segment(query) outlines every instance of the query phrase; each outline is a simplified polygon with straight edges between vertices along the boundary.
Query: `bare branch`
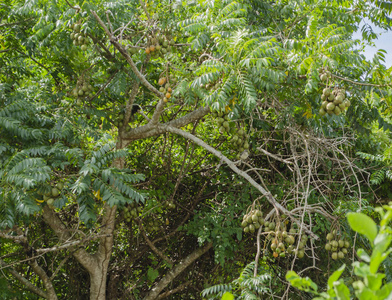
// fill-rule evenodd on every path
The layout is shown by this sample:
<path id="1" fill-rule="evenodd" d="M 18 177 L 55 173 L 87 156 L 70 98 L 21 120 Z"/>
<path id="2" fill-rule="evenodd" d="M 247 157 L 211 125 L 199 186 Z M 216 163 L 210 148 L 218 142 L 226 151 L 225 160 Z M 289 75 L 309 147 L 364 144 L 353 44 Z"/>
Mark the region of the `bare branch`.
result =
<path id="1" fill-rule="evenodd" d="M 180 135 L 186 138 L 190 139 L 197 144 L 210 152 L 223 161 L 236 173 L 245 179 L 263 195 L 264 195 L 271 204 L 279 209 L 283 213 L 289 216 L 293 222 L 297 224 L 299 228 L 303 228 L 305 232 L 313 238 L 317 240 L 320 238 L 310 230 L 305 224 L 301 223 L 295 218 L 291 214 L 288 210 L 279 203 L 277 201 L 272 194 L 261 186 L 252 178 L 245 172 L 240 170 L 236 165 L 219 151 L 214 148 L 210 146 L 200 139 L 183 130 L 165 125 L 159 126 L 164 130 Z"/>
<path id="2" fill-rule="evenodd" d="M 5 269 L 17 280 L 23 284 L 26 288 L 28 290 L 38 295 L 43 298 L 48 299 L 48 297 L 46 293 L 42 290 L 36 286 L 34 285 L 29 281 L 12 268 L 8 266 L 7 265 L 4 261 L 0 259 L 0 266 Z"/>

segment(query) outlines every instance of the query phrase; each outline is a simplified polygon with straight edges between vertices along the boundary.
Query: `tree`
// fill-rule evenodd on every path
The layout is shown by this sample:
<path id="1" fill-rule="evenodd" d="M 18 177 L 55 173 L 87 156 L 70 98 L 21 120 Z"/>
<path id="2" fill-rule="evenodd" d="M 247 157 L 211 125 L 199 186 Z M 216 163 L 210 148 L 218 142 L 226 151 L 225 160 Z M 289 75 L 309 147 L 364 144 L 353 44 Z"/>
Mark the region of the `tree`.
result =
<path id="1" fill-rule="evenodd" d="M 264 2 L 242 1 L 158 2 L 128 1 L 81 3 L 42 1 L 8 1 L 1 7 L 2 63 L 2 99 L 0 110 L 1 237 L 3 241 L 1 264 L 7 275 L 1 283 L 19 291 L 18 297 L 32 299 L 34 294 L 47 299 L 67 298 L 114 299 L 159 299 L 180 294 L 196 299 L 204 285 L 219 282 L 217 274 L 229 275 L 248 264 L 255 254 L 254 274 L 256 278 L 261 254 L 263 266 L 277 262 L 276 277 L 280 269 L 316 269 L 317 249 L 320 237 L 335 228 L 344 237 L 339 225 L 340 213 L 364 206 L 363 193 L 369 191 L 363 167 L 351 158 L 361 142 L 350 135 L 370 133 L 370 122 L 377 121 L 380 127 L 389 130 L 389 71 L 382 65 L 384 52 L 379 52 L 373 62 L 365 62 L 350 37 L 371 1 L 362 4 L 291 1 Z M 376 2 L 368 16 L 380 26 L 388 26 L 389 4 Z M 363 32 L 365 40 L 373 38 L 367 27 Z M 230 264 L 231 259 L 241 261 L 241 267 Z"/>

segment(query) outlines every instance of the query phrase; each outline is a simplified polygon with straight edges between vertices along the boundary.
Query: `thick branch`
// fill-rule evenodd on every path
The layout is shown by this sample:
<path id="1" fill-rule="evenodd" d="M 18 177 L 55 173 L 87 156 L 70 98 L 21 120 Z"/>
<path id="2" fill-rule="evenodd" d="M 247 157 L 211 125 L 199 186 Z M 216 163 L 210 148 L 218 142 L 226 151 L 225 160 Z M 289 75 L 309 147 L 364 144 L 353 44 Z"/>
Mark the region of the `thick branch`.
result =
<path id="1" fill-rule="evenodd" d="M 178 264 L 161 279 L 152 289 L 143 300 L 153 300 L 157 299 L 161 291 L 168 285 L 182 272 L 196 260 L 210 249 L 212 248 L 212 243 L 208 243 L 202 248 L 196 250 L 189 255 Z"/>
<path id="2" fill-rule="evenodd" d="M 35 273 L 39 276 L 43 283 L 46 290 L 47 299 L 52 300 L 56 300 L 58 299 L 51 280 L 42 267 L 38 265 L 37 261 L 36 259 L 29 261 L 29 264 L 32 268 Z"/>
<path id="3" fill-rule="evenodd" d="M 52 229 L 58 237 L 61 243 L 66 241 L 66 240 L 72 238 L 66 227 L 58 217 L 55 212 L 46 206 L 43 206 L 43 217 L 45 221 Z M 92 256 L 83 249 L 78 249 L 80 250 L 75 251 L 73 255 L 86 270 L 90 272 L 95 268 L 96 263 Z"/>
<path id="4" fill-rule="evenodd" d="M 123 136 L 124 140 L 131 141 L 150 137 L 164 133 L 165 131 L 162 127 L 154 126 L 150 123 L 140 127 L 134 128 L 129 131 Z M 182 127 L 199 119 L 207 115 L 210 111 L 209 107 L 202 107 L 180 118 L 165 123 L 165 125 L 172 127 Z"/>
<path id="5" fill-rule="evenodd" d="M 205 143 L 205 142 L 193 135 L 187 132 L 177 128 L 163 125 L 159 127 L 163 130 L 180 135 L 191 140 L 197 144 L 210 152 L 219 158 L 223 161 L 236 173 L 244 178 L 263 195 L 264 195 L 271 204 L 279 209 L 283 213 L 290 216 L 291 220 L 297 224 L 299 228 L 304 227 L 304 231 L 305 231 L 313 238 L 317 240 L 320 238 L 316 235 L 303 224 L 302 224 L 296 219 L 292 215 L 288 210 L 279 203 L 276 200 L 270 192 L 266 190 L 250 177 L 246 172 L 242 171 L 230 160 L 219 151 Z"/>
<path id="6" fill-rule="evenodd" d="M 43 298 L 48 299 L 46 294 L 45 292 L 34 285 L 29 281 L 12 268 L 11 267 L 7 267 L 7 265 L 4 261 L 0 259 L 0 266 L 1 266 L 7 269 L 10 274 L 17 280 L 23 284 L 26 288 L 28 290 L 38 295 Z"/>

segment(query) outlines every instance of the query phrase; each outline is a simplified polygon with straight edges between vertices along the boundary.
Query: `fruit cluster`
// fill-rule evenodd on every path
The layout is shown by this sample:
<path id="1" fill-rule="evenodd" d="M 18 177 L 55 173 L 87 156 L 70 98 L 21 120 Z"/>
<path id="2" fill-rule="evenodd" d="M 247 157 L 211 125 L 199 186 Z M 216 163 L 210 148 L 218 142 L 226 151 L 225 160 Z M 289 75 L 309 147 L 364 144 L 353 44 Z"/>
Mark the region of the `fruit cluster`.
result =
<path id="1" fill-rule="evenodd" d="M 161 225 L 161 224 L 158 218 L 152 215 L 147 221 L 146 219 L 144 224 L 143 224 L 145 229 L 150 232 L 153 231 L 158 231 Z"/>
<path id="2" fill-rule="evenodd" d="M 212 112 L 212 116 L 217 119 L 217 123 L 219 130 L 222 134 L 227 133 L 232 135 L 231 141 L 231 145 L 234 150 L 238 153 L 236 159 L 240 159 L 240 156 L 243 151 L 249 149 L 248 137 L 245 132 L 245 130 L 241 128 L 237 130 L 235 126 L 230 127 L 230 118 L 228 112 L 219 111 L 221 112 L 214 111 L 216 112 Z"/>
<path id="3" fill-rule="evenodd" d="M 339 257 L 339 259 L 343 259 L 346 254 L 348 253 L 348 249 L 350 246 L 350 242 L 341 238 L 338 239 L 337 235 L 335 230 L 332 232 L 328 233 L 326 237 L 328 241 L 325 246 L 326 250 L 332 253 L 331 255 L 332 259 L 337 260 Z"/>
<path id="4" fill-rule="evenodd" d="M 73 44 L 76 46 L 81 46 L 82 51 L 86 51 L 89 43 L 89 40 L 86 34 L 86 33 L 81 32 L 81 27 L 82 27 L 80 23 L 69 24 L 69 28 L 73 30 L 74 31 L 70 34 L 70 38 L 73 40 Z"/>
<path id="5" fill-rule="evenodd" d="M 51 209 L 55 208 L 53 204 L 55 200 L 55 199 L 59 197 L 61 193 L 61 191 L 64 187 L 64 185 L 62 182 L 58 182 L 55 186 L 51 187 L 46 187 L 37 191 L 36 200 L 38 204 L 45 202 Z"/>
<path id="6" fill-rule="evenodd" d="M 175 81 L 174 77 L 170 77 L 168 81 L 168 78 L 166 77 L 161 77 L 160 79 L 159 77 L 158 83 L 161 87 L 159 89 L 160 92 L 164 94 L 163 102 L 167 103 L 171 97 L 172 91 L 171 84 L 170 86 L 169 80 L 174 82 Z M 171 79 L 173 80 L 170 80 Z"/>
<path id="7" fill-rule="evenodd" d="M 134 219 L 138 217 L 139 213 L 141 213 L 143 209 L 142 207 L 137 204 L 137 203 L 134 202 L 127 207 L 126 205 L 123 210 L 124 218 L 127 223 L 130 223 L 132 219 Z"/>
<path id="8" fill-rule="evenodd" d="M 264 223 L 263 214 L 260 210 L 256 209 L 252 210 L 244 216 L 241 225 L 242 226 L 245 233 L 249 233 L 247 232 L 253 233 L 261 227 Z"/>
<path id="9" fill-rule="evenodd" d="M 72 91 L 72 95 L 76 98 L 78 98 L 77 104 L 80 105 L 81 103 L 80 99 L 85 97 L 89 97 L 89 98 L 93 97 L 93 86 L 86 80 L 82 77 L 83 78 L 79 79 L 75 87 Z"/>
<path id="10" fill-rule="evenodd" d="M 175 206 L 174 202 L 170 201 L 165 201 L 164 203 L 163 201 L 163 206 L 167 209 L 174 209 L 176 208 L 176 204 Z"/>
<path id="11" fill-rule="evenodd" d="M 321 96 L 321 100 L 323 101 L 321 107 L 319 111 L 320 115 L 323 116 L 327 114 L 332 115 L 332 114 L 339 115 L 346 109 L 351 105 L 350 101 L 346 98 L 345 94 L 345 90 L 340 88 L 336 87 L 332 90 L 328 87 L 327 87 L 323 89 L 323 93 Z"/>
<path id="12" fill-rule="evenodd" d="M 161 56 L 167 53 L 171 52 L 171 48 L 175 43 L 173 39 L 162 35 L 158 35 L 160 36 L 153 37 L 149 37 L 148 42 L 147 41 L 148 46 L 144 49 L 146 54 L 151 54 L 152 57 L 156 57 Z"/>
<path id="13" fill-rule="evenodd" d="M 230 122 L 229 114 L 225 112 L 213 112 L 213 117 L 215 117 L 217 121 L 218 126 L 221 133 L 229 133 L 231 132 L 230 127 L 229 120 Z"/>

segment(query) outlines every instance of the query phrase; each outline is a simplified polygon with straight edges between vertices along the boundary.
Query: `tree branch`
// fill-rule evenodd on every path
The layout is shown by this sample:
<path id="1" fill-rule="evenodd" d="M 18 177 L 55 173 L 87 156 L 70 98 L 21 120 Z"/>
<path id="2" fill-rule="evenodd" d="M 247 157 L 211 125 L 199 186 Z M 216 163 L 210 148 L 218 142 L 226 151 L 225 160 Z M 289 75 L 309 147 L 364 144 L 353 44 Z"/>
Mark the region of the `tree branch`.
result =
<path id="1" fill-rule="evenodd" d="M 276 200 L 271 193 L 258 184 L 258 183 L 245 172 L 240 170 L 236 165 L 219 151 L 205 143 L 205 142 L 193 135 L 183 130 L 166 125 L 160 125 L 161 130 L 166 131 L 180 135 L 191 140 L 208 151 L 216 156 L 223 161 L 236 173 L 244 178 L 263 195 L 264 195 L 269 202 L 274 206 L 278 208 L 281 212 L 289 216 L 293 222 L 295 222 L 298 226 L 298 228 L 302 228 L 313 238 L 317 240 L 320 238 L 310 230 L 305 224 L 301 224 L 297 219 L 295 219 L 289 211 L 279 203 Z"/>
<path id="2" fill-rule="evenodd" d="M 208 243 L 203 247 L 196 250 L 186 257 L 164 276 L 151 290 L 145 297 L 143 300 L 156 300 L 163 289 L 173 281 L 175 277 L 176 277 L 182 272 L 196 260 L 210 249 L 212 248 L 212 243 Z"/>
<path id="3" fill-rule="evenodd" d="M 47 295 L 45 292 L 34 285 L 29 281 L 12 268 L 7 266 L 7 265 L 4 261 L 0 259 L 0 266 L 8 270 L 9 273 L 17 280 L 23 284 L 26 288 L 28 290 L 38 295 L 43 298 L 48 299 Z"/>

